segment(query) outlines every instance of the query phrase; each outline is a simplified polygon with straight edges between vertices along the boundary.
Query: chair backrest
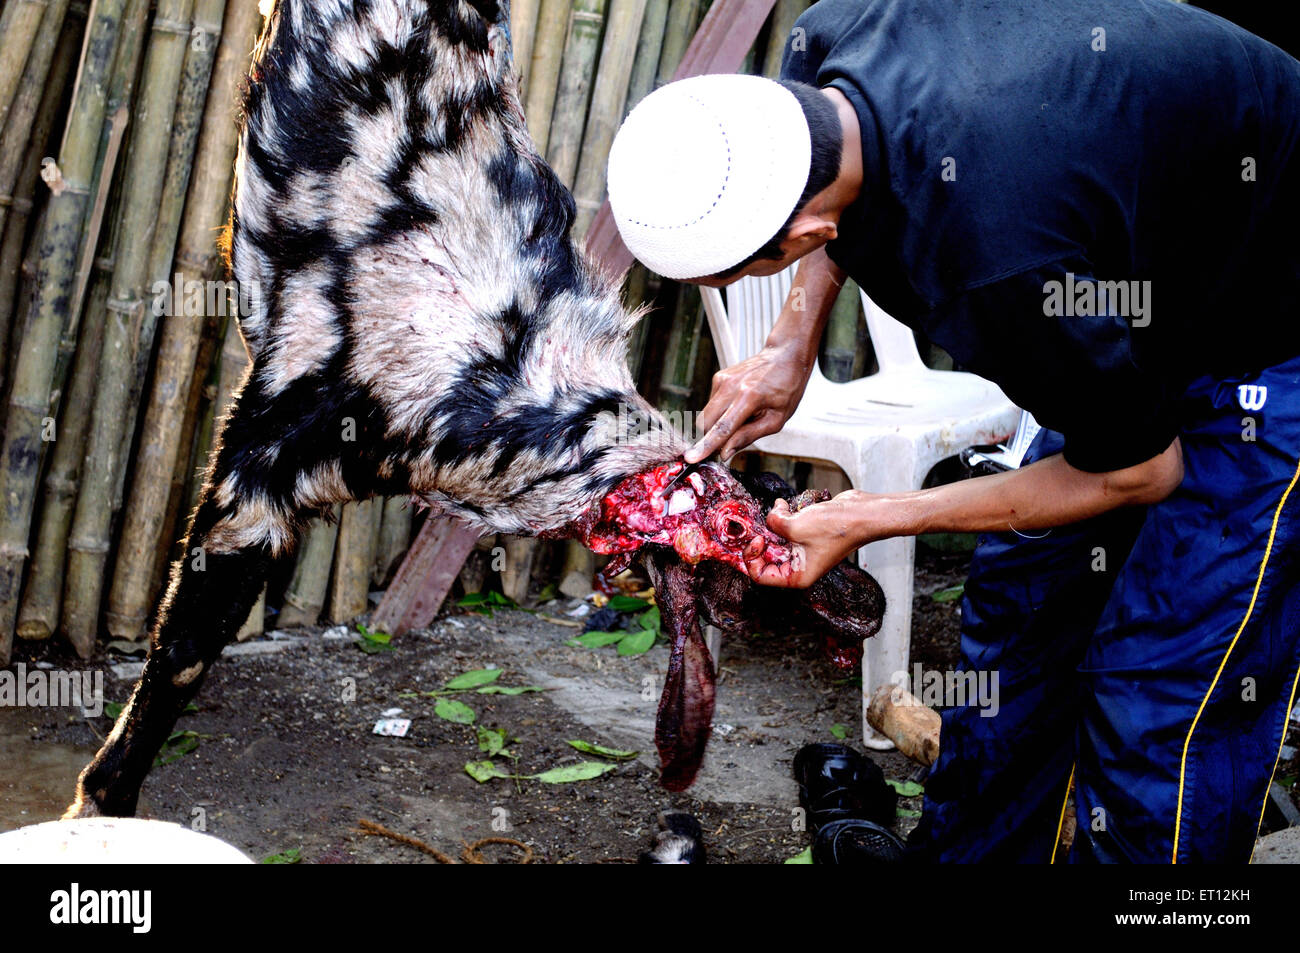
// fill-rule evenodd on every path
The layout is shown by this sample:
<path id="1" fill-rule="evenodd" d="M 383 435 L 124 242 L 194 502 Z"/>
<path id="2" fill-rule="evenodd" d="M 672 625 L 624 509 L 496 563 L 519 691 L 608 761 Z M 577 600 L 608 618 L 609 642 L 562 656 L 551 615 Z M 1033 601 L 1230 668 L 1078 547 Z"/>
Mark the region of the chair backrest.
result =
<path id="1" fill-rule="evenodd" d="M 788 297 L 797 264 L 775 275 L 766 277 L 744 277 L 726 287 L 725 305 L 722 292 L 715 288 L 701 287 L 702 299 L 721 367 L 726 367 L 751 357 L 762 349 Z M 868 330 L 882 371 L 912 366 L 923 366 L 911 330 L 884 312 L 863 291 L 862 299 Z M 819 367 L 814 370 L 814 376 L 822 376 Z"/>
<path id="2" fill-rule="evenodd" d="M 889 371 L 900 369 L 921 368 L 925 366 L 919 354 L 913 331 L 881 309 L 862 290 L 861 297 L 867 326 L 880 370 Z"/>
<path id="3" fill-rule="evenodd" d="M 730 366 L 746 359 L 761 351 L 789 295 L 794 273 L 794 266 L 772 276 L 742 278 L 726 287 L 725 305 L 720 289 L 701 287 L 701 294 L 721 367 Z"/>

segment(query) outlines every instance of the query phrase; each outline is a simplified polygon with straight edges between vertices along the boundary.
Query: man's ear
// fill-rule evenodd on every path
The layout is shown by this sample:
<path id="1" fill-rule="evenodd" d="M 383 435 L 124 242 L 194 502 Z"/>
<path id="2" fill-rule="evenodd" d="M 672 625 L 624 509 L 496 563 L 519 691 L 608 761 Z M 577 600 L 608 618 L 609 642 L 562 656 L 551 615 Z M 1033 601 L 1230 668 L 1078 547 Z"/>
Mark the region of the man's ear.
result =
<path id="1" fill-rule="evenodd" d="M 816 247 L 836 239 L 838 232 L 837 223 L 815 214 L 804 212 L 795 217 L 787 232 L 787 242 L 803 244 L 812 243 Z"/>

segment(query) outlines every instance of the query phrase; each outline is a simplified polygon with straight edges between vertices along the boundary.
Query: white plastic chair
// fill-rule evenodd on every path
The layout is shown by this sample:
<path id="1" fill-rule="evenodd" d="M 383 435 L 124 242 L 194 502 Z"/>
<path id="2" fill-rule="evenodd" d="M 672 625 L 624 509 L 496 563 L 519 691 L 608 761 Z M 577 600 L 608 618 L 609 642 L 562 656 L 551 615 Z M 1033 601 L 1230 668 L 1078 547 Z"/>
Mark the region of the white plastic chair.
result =
<path id="1" fill-rule="evenodd" d="M 879 366 L 877 373 L 845 383 L 830 382 L 816 365 L 800 405 L 781 432 L 759 439 L 753 447 L 764 453 L 832 462 L 844 471 L 855 488 L 874 493 L 919 489 L 932 466 L 968 447 L 1003 442 L 1016 428 L 1020 412 L 995 384 L 971 373 L 931 370 L 921 361 L 912 331 L 882 311 L 863 293 L 866 321 Z M 874 689 L 908 672 L 915 545 L 914 537 L 903 537 L 871 543 L 858 551 L 859 563 L 878 580 L 885 592 L 887 607 L 881 631 L 867 642 L 863 664 L 863 733 L 866 746 L 885 750 L 893 745 L 866 724 L 866 706 Z M 703 301 L 721 367 L 730 366 L 761 351 L 789 293 L 795 271 L 794 267 L 766 278 L 742 278 L 726 288 L 726 305 L 719 289 L 701 288 Z"/>

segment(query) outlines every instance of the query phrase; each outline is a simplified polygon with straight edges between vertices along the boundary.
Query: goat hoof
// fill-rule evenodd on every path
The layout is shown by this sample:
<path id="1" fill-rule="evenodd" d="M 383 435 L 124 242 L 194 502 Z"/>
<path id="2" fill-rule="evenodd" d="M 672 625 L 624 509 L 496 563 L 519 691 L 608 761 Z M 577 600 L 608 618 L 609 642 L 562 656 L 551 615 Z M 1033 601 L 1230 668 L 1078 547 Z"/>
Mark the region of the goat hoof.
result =
<path id="1" fill-rule="evenodd" d="M 61 820 L 73 820 L 83 818 L 102 817 L 103 813 L 93 799 L 84 793 L 79 791 L 75 800 L 62 815 Z"/>

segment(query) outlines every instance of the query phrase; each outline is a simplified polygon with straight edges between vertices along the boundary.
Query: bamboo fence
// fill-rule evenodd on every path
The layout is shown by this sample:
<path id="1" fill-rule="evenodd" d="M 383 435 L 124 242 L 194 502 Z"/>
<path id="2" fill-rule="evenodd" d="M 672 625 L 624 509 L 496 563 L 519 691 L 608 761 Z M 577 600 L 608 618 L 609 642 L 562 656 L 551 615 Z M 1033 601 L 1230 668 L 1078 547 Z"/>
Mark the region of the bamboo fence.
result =
<path id="1" fill-rule="evenodd" d="M 189 287 L 207 288 L 227 278 L 217 240 L 229 213 L 239 91 L 262 19 L 256 0 L 7 0 L 0 15 L 0 532 L 0 665 L 10 659 L 12 638 L 43 639 L 60 632 L 84 656 L 101 636 L 142 640 L 199 492 L 209 450 L 248 363 L 235 319 L 204 292 L 202 314 L 186 309 Z M 514 0 L 511 35 L 528 126 L 539 150 L 576 194 L 575 238 L 582 238 L 605 196 L 605 163 L 614 134 L 630 107 L 679 70 L 709 0 Z M 240 637 L 261 633 L 267 619 L 280 626 L 350 623 L 367 613 L 369 592 L 389 584 L 422 522 L 406 500 L 393 498 L 340 507 L 310 525 L 291 562 L 275 573 Z M 627 357 L 645 392 L 668 410 L 701 408 L 716 364 L 696 289 L 666 281 L 636 266 L 624 286 L 627 305 L 657 304 L 633 337 Z M 462 588 L 498 586 L 522 603 L 541 581 L 590 576 L 591 554 L 505 537 L 483 541 L 460 576 Z M 747 67 L 774 76 L 785 39 L 807 0 L 779 0 Z M 841 375 L 862 367 L 857 314 L 849 307 L 832 322 L 825 354 Z"/>

